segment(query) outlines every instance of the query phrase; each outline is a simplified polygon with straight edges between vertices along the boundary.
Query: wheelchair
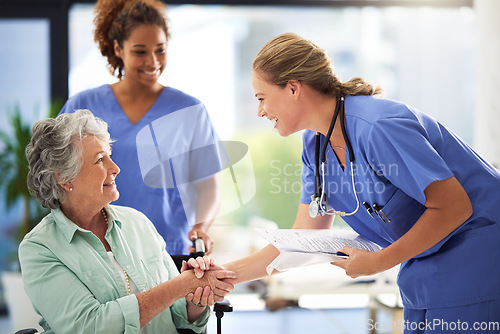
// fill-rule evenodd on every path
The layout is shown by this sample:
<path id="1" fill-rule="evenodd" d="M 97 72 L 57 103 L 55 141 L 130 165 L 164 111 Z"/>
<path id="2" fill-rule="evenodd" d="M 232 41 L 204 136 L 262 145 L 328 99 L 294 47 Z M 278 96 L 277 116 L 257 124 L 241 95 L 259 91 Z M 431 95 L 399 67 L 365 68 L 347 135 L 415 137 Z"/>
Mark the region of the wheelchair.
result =
<path id="1" fill-rule="evenodd" d="M 224 301 L 215 303 L 213 307 L 216 315 L 217 321 L 217 334 L 221 334 L 222 333 L 221 329 L 222 325 L 221 324 L 221 320 L 225 312 L 232 312 L 233 310 L 232 306 L 226 298 Z M 18 331 L 14 334 L 34 334 L 38 333 L 37 329 L 31 328 L 29 329 L 23 329 Z M 179 334 L 193 334 L 194 332 L 188 329 L 178 329 Z"/>
<path id="2" fill-rule="evenodd" d="M 195 252 L 188 255 L 170 255 L 179 271 L 182 266 L 182 261 L 186 261 L 191 258 L 195 258 L 199 256 L 204 256 L 205 254 L 204 245 L 201 239 L 198 239 L 193 242 L 195 248 Z M 233 308 L 229 301 L 226 298 L 224 301 L 215 303 L 213 309 L 217 319 L 217 334 L 222 334 L 222 326 L 221 322 L 222 318 L 226 312 L 232 312 Z M 38 330 L 33 328 L 17 330 L 14 334 L 34 334 L 38 333 Z M 193 334 L 194 332 L 189 329 L 178 329 L 179 334 Z"/>

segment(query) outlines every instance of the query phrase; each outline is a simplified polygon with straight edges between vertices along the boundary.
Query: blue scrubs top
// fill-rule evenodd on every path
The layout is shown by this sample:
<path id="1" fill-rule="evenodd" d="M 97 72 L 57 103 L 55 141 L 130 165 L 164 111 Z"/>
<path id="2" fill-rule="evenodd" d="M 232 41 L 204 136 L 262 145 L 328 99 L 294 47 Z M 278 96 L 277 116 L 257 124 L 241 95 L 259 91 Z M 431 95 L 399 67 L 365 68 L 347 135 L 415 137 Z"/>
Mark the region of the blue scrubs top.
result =
<path id="1" fill-rule="evenodd" d="M 121 170 L 116 179 L 117 187 L 121 197 L 112 204 L 132 207 L 142 212 L 152 221 L 160 235 L 165 239 L 167 252 L 171 254 L 186 254 L 188 241 L 187 234 L 195 222 L 195 201 L 193 187 L 194 183 L 214 174 L 222 168 L 219 160 L 207 162 L 205 147 L 213 147 L 218 143 L 218 139 L 205 107 L 199 100 L 173 88 L 166 87 L 150 109 L 137 123 L 132 124 L 123 111 L 109 85 L 105 85 L 81 92 L 70 98 L 63 107 L 61 113 L 72 112 L 77 109 L 89 109 L 95 115 L 108 123 L 110 136 L 115 141 L 112 146 L 112 158 Z M 205 155 L 200 160 L 201 153 Z"/>
<path id="2" fill-rule="evenodd" d="M 375 214 L 373 219 L 362 205 L 356 214 L 344 218 L 357 233 L 386 248 L 408 231 L 425 211 L 425 188 L 434 181 L 447 179 L 453 176 L 462 184 L 472 203 L 474 213 L 464 224 L 427 251 L 401 264 L 398 281 L 405 308 L 424 309 L 457 306 L 500 298 L 500 173 L 476 153 L 451 131 L 427 115 L 399 102 L 367 96 L 346 96 L 345 101 L 347 132 L 352 144 L 355 158 L 352 170 L 347 156 L 345 170 L 341 168 L 328 143 L 324 189 L 330 205 L 336 210 L 351 212 L 357 207 L 350 175 L 354 174 L 355 185 L 360 203 L 378 204 L 392 222 L 383 222 Z M 314 193 L 314 160 L 315 132 L 306 131 L 303 136 L 303 161 L 301 202 L 309 204 Z M 322 143 L 326 138 L 321 135 Z"/>

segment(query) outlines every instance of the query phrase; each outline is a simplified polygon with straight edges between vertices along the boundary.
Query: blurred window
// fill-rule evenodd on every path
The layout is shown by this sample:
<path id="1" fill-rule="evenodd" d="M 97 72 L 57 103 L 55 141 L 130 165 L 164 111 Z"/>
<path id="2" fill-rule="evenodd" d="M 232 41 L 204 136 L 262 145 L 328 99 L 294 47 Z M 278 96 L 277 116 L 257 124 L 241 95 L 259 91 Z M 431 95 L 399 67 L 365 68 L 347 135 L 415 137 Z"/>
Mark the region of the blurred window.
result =
<path id="1" fill-rule="evenodd" d="M 0 19 L 0 129 L 8 134 L 12 134 L 9 119 L 16 109 L 20 110 L 24 123 L 29 124 L 47 115 L 50 97 L 49 21 L 45 19 Z M 16 230 L 23 213 L 23 207 L 21 201 L 9 210 L 5 209 L 5 190 L 1 190 L 0 198 L 0 271 L 11 263 L 11 259 L 6 259 L 4 254 L 9 254 L 15 250 L 17 246 L 11 236 Z M 0 151 L 3 152 L 2 144 L 0 144 Z M 5 174 L 9 171 L 1 171 Z"/>
<path id="2" fill-rule="evenodd" d="M 242 208 L 241 219 L 256 214 L 278 222 L 283 227 L 291 226 L 295 217 L 300 191 L 301 148 L 300 133 L 281 139 L 272 129 L 271 123 L 256 116 L 257 104 L 251 84 L 251 66 L 253 58 L 267 41 L 283 32 L 293 32 L 308 38 L 327 51 L 344 82 L 355 76 L 361 76 L 372 82 L 379 82 L 385 89 L 387 97 L 405 102 L 431 115 L 446 125 L 471 144 L 474 102 L 476 63 L 474 10 L 469 8 L 387 7 L 313 7 L 210 5 L 170 5 L 167 9 L 171 38 L 168 48 L 168 65 L 160 81 L 195 96 L 205 103 L 217 130 L 224 140 L 240 140 L 249 145 L 257 181 L 257 194 L 254 202 Z M 70 96 L 85 89 L 117 81 L 107 72 L 106 63 L 93 40 L 93 5 L 73 5 L 70 12 Z"/>

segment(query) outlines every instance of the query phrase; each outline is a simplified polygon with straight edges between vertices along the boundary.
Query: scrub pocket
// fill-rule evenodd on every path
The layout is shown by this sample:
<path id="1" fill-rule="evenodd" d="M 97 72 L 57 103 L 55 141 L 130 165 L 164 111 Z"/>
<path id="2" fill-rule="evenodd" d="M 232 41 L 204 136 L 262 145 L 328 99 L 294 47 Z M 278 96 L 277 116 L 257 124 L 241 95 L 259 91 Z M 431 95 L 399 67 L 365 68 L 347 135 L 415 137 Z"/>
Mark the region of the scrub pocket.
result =
<path id="1" fill-rule="evenodd" d="M 385 235 L 389 238 L 388 242 L 392 243 L 397 240 L 409 230 L 421 216 L 426 209 L 423 205 L 399 189 L 398 188 L 388 201 L 382 208 L 382 210 L 386 216 L 390 219 L 390 222 L 383 222 L 374 214 L 374 220 L 381 235 Z"/>

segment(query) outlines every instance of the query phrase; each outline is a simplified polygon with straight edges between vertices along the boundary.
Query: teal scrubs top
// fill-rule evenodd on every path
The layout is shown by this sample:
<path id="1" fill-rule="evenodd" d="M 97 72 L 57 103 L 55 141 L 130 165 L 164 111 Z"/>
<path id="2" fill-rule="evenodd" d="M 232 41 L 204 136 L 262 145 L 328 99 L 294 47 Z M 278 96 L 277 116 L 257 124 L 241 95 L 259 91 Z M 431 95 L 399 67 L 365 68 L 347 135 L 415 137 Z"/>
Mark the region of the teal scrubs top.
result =
<path id="1" fill-rule="evenodd" d="M 353 147 L 355 159 L 352 170 L 347 155 L 345 170 L 342 169 L 328 144 L 324 189 L 330 205 L 336 210 L 351 212 L 357 207 L 351 177 L 353 172 L 359 202 L 379 205 L 392 222 L 384 222 L 375 215 L 371 217 L 362 204 L 356 215 L 345 217 L 345 221 L 359 234 L 383 247 L 387 247 L 408 231 L 425 211 L 425 189 L 431 182 L 448 179 L 453 176 L 460 182 L 472 202 L 473 214 L 466 222 L 430 249 L 402 264 L 397 278 L 405 308 L 423 309 L 456 306 L 500 298 L 500 180 L 500 173 L 450 130 L 427 115 L 399 102 L 368 96 L 346 96 L 345 103 L 347 133 Z M 314 160 L 315 132 L 306 131 L 303 136 L 303 161 L 301 202 L 309 204 L 314 193 Z"/>

